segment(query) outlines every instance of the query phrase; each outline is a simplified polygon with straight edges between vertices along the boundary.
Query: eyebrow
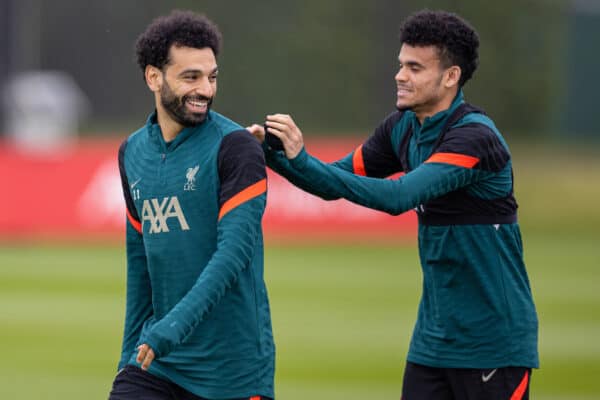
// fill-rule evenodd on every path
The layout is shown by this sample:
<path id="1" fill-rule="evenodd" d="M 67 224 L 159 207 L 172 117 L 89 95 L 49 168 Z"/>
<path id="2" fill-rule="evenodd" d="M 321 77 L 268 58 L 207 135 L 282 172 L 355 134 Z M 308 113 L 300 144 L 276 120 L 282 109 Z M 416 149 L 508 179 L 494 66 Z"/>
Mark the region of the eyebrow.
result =
<path id="1" fill-rule="evenodd" d="M 403 62 L 399 60 L 399 63 L 404 66 L 415 67 L 424 67 L 424 65 L 418 62 L 414 61 L 408 61 L 403 63 Z"/>
<path id="2" fill-rule="evenodd" d="M 186 69 L 179 73 L 178 76 L 183 76 L 189 74 L 198 74 L 203 75 L 203 71 L 198 69 Z M 207 75 L 212 75 L 216 73 L 218 73 L 218 67 L 216 67 Z"/>

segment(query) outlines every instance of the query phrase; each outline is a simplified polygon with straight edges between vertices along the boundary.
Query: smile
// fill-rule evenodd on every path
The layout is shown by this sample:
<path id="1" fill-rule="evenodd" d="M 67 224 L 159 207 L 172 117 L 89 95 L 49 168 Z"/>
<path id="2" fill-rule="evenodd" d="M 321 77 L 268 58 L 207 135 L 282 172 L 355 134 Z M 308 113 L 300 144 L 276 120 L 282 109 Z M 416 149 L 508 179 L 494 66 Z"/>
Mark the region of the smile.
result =
<path id="1" fill-rule="evenodd" d="M 205 111 L 208 105 L 208 101 L 206 100 L 193 100 L 189 99 L 187 100 L 186 101 L 186 105 L 187 105 L 192 109 L 196 111 Z"/>

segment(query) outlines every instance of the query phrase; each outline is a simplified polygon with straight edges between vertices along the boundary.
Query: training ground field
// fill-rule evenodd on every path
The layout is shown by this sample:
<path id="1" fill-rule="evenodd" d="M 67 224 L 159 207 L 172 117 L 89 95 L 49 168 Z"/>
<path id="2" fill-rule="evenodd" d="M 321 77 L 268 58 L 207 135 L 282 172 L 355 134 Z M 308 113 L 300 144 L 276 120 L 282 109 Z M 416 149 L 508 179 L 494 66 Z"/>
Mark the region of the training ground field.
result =
<path id="1" fill-rule="evenodd" d="M 406 349 L 416 312 L 421 280 L 414 247 L 340 246 L 269 247 L 266 252 L 267 276 L 273 311 L 274 330 L 278 348 L 276 387 L 280 399 L 398 399 Z M 0 254 L 0 399 L 105 399 L 107 395 L 118 358 L 123 317 L 124 285 L 123 250 L 118 247 L 4 247 Z M 532 385 L 536 399 L 596 399 L 600 394 L 600 308 L 598 242 L 536 236 L 526 239 L 527 260 L 540 319 L 540 344 L 542 369 L 533 373 Z"/>
<path id="2" fill-rule="evenodd" d="M 277 244 L 268 242 L 266 246 L 266 278 L 270 293 L 277 350 L 276 394 L 282 400 L 316 399 L 320 400 L 399 399 L 405 355 L 416 313 L 421 283 L 415 244 Z M 0 244 L 0 399 L 106 399 L 114 374 L 119 353 L 123 319 L 125 278 L 124 249 L 118 244 L 81 245 L 83 244 Z M 591 164 L 577 157 L 586 169 L 556 157 L 550 165 L 528 158 L 517 171 L 516 193 L 519 200 L 526 261 L 539 314 L 541 367 L 532 377 L 532 398 L 539 400 L 588 400 L 600 398 L 600 220 L 597 209 L 600 191 L 598 162 Z"/>

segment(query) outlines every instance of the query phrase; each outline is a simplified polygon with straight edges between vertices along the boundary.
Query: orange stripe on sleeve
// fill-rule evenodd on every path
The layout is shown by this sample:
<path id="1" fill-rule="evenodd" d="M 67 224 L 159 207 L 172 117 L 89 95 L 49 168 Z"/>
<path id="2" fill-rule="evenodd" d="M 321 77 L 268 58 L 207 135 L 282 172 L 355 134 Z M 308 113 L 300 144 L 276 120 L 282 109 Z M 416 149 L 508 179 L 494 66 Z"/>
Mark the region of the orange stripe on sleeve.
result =
<path id="1" fill-rule="evenodd" d="M 353 158 L 353 166 L 354 174 L 364 176 L 366 176 L 366 173 L 362 151 L 362 145 L 361 145 L 357 147 L 358 148 L 354 151 Z"/>
<path id="2" fill-rule="evenodd" d="M 427 163 L 431 163 L 433 162 L 438 163 L 442 163 L 454 165 L 466 168 L 472 168 L 481 160 L 477 157 L 469 156 L 461 154 L 453 153 L 434 153 L 429 159 L 424 162 Z"/>
<path id="3" fill-rule="evenodd" d="M 259 396 L 254 396 L 249 399 L 250 400 L 261 400 L 261 397 Z"/>
<path id="4" fill-rule="evenodd" d="M 521 400 L 526 391 L 528 385 L 529 377 L 529 372 L 527 371 L 519 385 L 511 397 L 510 400 Z"/>
<path id="5" fill-rule="evenodd" d="M 129 221 L 136 231 L 137 231 L 141 234 L 143 234 L 142 230 L 142 226 L 140 222 L 135 219 L 131 214 L 127 208 L 127 217 Z"/>
<path id="6" fill-rule="evenodd" d="M 232 197 L 224 203 L 220 211 L 218 219 L 220 220 L 223 216 L 236 207 L 249 200 L 262 194 L 266 192 L 267 188 L 267 182 L 266 178 L 265 178 L 246 188 L 241 191 Z"/>

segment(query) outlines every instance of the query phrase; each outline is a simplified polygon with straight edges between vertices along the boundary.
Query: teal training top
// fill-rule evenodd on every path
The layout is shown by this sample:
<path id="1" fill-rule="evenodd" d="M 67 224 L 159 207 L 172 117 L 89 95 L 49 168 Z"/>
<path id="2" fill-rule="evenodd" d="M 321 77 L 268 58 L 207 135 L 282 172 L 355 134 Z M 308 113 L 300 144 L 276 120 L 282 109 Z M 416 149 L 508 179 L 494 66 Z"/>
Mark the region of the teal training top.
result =
<path id="1" fill-rule="evenodd" d="M 149 373 L 170 381 L 203 398 L 218 399 L 247 398 L 260 395 L 274 398 L 274 347 L 267 293 L 263 277 L 263 244 L 261 222 L 266 200 L 266 176 L 264 154 L 259 144 L 244 128 L 211 110 L 200 125 L 183 129 L 172 142 L 165 143 L 154 113 L 150 116 L 146 124 L 123 142 L 119 152 L 119 165 L 127 209 L 127 302 L 123 344 L 119 368 L 136 362 L 137 346 L 146 342 L 157 356 L 149 368 Z"/>
<path id="2" fill-rule="evenodd" d="M 311 156 L 303 149 L 295 159 L 287 160 L 284 154 L 263 144 L 269 166 L 296 185 L 325 199 L 345 198 L 355 203 L 396 215 L 412 209 L 416 209 L 419 220 L 419 253 L 423 275 L 422 295 L 408 355 L 408 361 L 426 366 L 446 368 L 492 368 L 515 366 L 535 368 L 539 366 L 537 344 L 538 321 L 523 257 L 522 241 L 516 213 L 517 205 L 513 195 L 513 183 L 511 159 L 507 144 L 491 120 L 480 110 L 465 103 L 460 91 L 449 109 L 425 119 L 421 125 L 413 111 L 396 111 L 384 120 L 364 143 L 346 157 L 333 164 L 326 164 Z M 397 172 L 406 173 L 398 179 L 380 179 Z"/>

